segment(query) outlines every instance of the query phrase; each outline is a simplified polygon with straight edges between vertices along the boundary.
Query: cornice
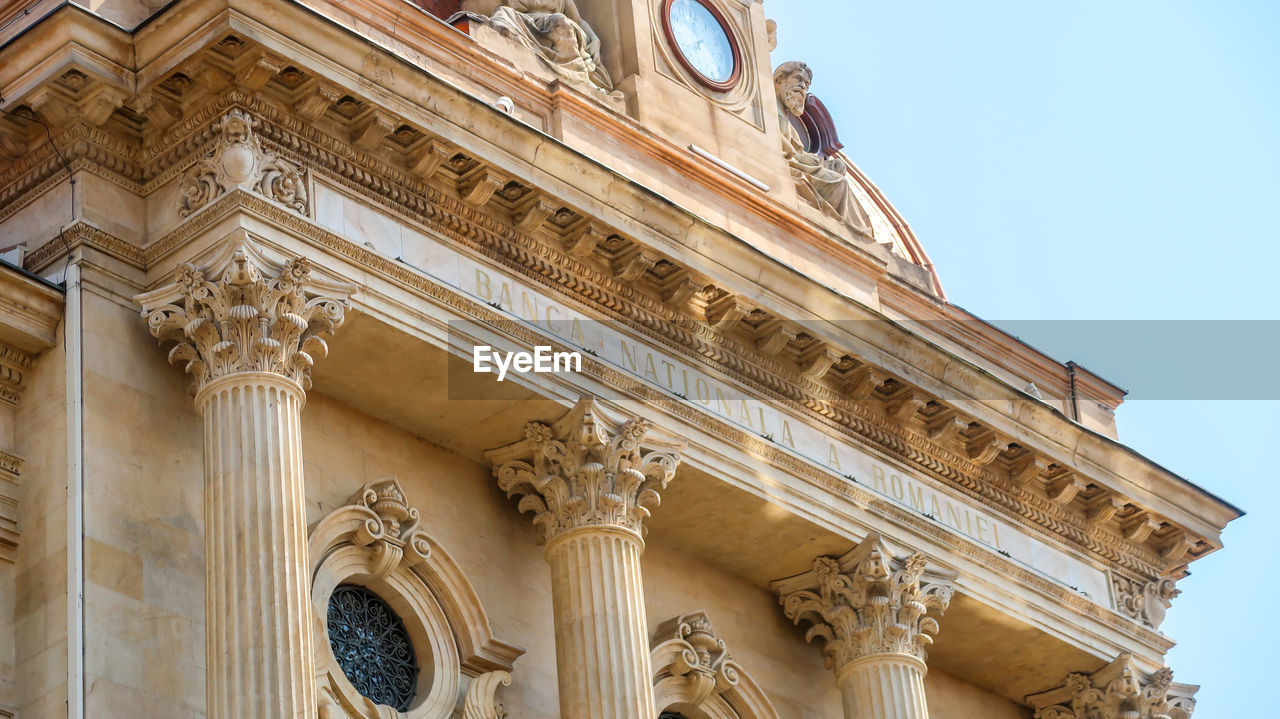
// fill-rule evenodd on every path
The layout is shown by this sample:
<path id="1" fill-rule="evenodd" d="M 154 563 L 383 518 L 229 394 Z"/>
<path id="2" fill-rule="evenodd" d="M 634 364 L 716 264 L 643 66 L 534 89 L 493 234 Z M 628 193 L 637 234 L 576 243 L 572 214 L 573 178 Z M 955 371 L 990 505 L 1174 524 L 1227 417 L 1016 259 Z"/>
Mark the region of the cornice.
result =
<path id="1" fill-rule="evenodd" d="M 689 309 L 664 303 L 640 283 L 625 281 L 599 266 L 596 257 L 576 256 L 560 249 L 554 232 L 525 233 L 489 213 L 470 205 L 438 182 L 426 183 L 329 135 L 268 103 L 234 89 L 194 115 L 186 129 L 192 137 L 210 137 L 209 131 L 195 122 L 196 118 L 212 120 L 225 108 L 243 106 L 264 119 L 260 132 L 265 144 L 322 177 L 433 230 L 554 291 L 574 298 L 608 317 L 626 322 L 650 339 L 715 371 L 721 372 L 859 442 L 894 456 L 1020 522 L 1141 576 L 1157 576 L 1162 564 L 1155 552 L 1126 541 L 1026 488 L 1007 481 L 1001 466 L 975 462 L 884 414 L 882 399 L 851 400 L 830 385 L 805 376 L 786 355 L 764 356 L 730 332 L 721 331 L 690 315 Z M 89 239 L 109 253 L 145 268 L 189 241 L 202 227 L 194 218 L 140 250 L 87 226 L 74 227 L 73 242 Z M 223 196 L 200 214 L 217 215 L 236 204 L 258 205 L 263 213 L 287 217 L 259 199 L 234 193 Z M 155 178 L 174 176 L 182 155 L 173 151 L 156 154 L 170 159 L 166 168 L 153 172 Z M 198 151 L 208 143 L 184 140 L 171 133 L 166 143 Z M 30 257 L 33 266 L 47 260 L 60 249 L 47 246 Z"/>
<path id="2" fill-rule="evenodd" d="M 32 356 L 53 346 L 56 341 L 56 331 L 63 311 L 63 295 L 59 290 L 38 279 L 11 268 L 0 266 L 0 363 L 7 373 L 25 374 L 30 369 Z"/>
<path id="3" fill-rule="evenodd" d="M 979 563 L 1041 594 L 1050 603 L 1068 607 L 1076 616 L 1093 620 L 1163 654 L 1174 645 L 1172 640 L 977 543 L 955 534 L 937 521 L 904 508 L 859 485 L 803 459 L 772 442 L 718 418 L 693 405 L 585 354 L 582 373 L 700 428 L 824 490 L 848 500 L 852 506 L 865 507 L 875 515 L 948 548 L 960 556 Z M 559 344 L 525 324 L 478 301 L 435 282 L 420 273 L 328 231 L 255 195 L 235 190 L 194 217 L 182 228 L 193 227 L 182 234 L 193 235 L 239 209 L 247 210 L 339 256 L 526 344 Z M 903 459 L 890 451 L 888 456 Z"/>
<path id="4" fill-rule="evenodd" d="M 650 339 L 678 351 L 867 445 L 894 455 L 1008 515 L 1136 573 L 1150 576 L 1219 547 L 1217 533 L 1202 520 L 1192 536 L 1177 521 L 1150 514 L 1140 503 L 1162 501 L 1152 492 L 1135 501 L 1123 473 L 1106 465 L 1108 448 L 1101 448 L 1103 463 L 1083 469 L 1074 447 L 1024 431 L 1021 420 L 973 402 L 943 400 L 944 379 L 916 371 L 906 351 L 944 357 L 943 350 L 893 324 L 883 337 L 864 338 L 805 327 L 768 308 L 778 297 L 759 301 L 757 289 L 740 280 L 711 281 L 702 270 L 665 253 L 681 243 L 670 238 L 658 247 L 574 208 L 573 203 L 515 179 L 521 175 L 434 136 L 361 94 L 373 86 L 350 90 L 351 113 L 342 111 L 344 89 L 312 108 L 314 120 L 297 117 L 303 92 L 326 79 L 306 76 L 289 98 L 281 82 L 262 77 L 252 94 L 236 88 L 214 92 L 219 82 L 245 81 L 226 70 L 241 60 L 218 49 L 225 40 L 184 64 L 174 61 L 177 73 L 214 64 L 212 87 L 197 94 L 195 105 L 178 110 L 185 118 L 136 151 L 112 137 L 123 130 L 119 116 L 101 128 L 80 129 L 86 148 L 74 163 L 148 193 L 169 181 L 202 151 L 212 137 L 207 125 L 229 106 L 244 107 L 265 120 L 260 134 L 268 147 L 378 206 L 417 222 L 611 318 L 622 320 Z M 377 126 L 406 127 L 415 140 L 391 153 L 392 136 L 359 134 L 365 151 L 352 146 L 360 121 L 374 113 L 391 113 Z M 181 245 L 195 231 L 194 218 L 142 250 L 143 267 Z M 950 362 L 946 381 L 994 390 L 1004 385 L 966 362 Z M 757 332 L 769 321 L 791 322 L 793 338 L 771 353 L 762 351 Z M 682 211 L 633 183 L 625 188 L 629 201 L 647 200 L 676 215 Z M 32 166 L 45 176 L 26 183 L 25 197 L 57 180 L 48 158 Z M 399 167 L 406 157 L 421 157 L 424 150 L 442 154 L 417 174 Z M 525 227 L 516 200 L 540 202 L 548 211 Z M 688 232 L 717 233 L 716 241 L 743 243 L 693 219 Z M 684 272 L 684 287 L 669 295 L 662 282 Z M 139 257 L 119 243 L 110 252 L 136 263 Z M 874 319 L 877 314 L 842 298 L 843 305 Z M 258 53 L 238 37 L 233 53 Z M 480 174 L 488 184 L 486 193 L 467 183 Z M 1096 513 L 1085 499 L 1117 505 Z M 29 257 L 32 264 L 49 260 L 44 247 Z M 711 305 L 733 305 L 730 313 L 713 312 Z M 1044 415 L 1050 426 L 1068 421 Z M 1023 397 L 1004 387 L 1012 401 Z M 946 424 L 931 424 L 946 412 Z M 283 58 L 267 64 L 285 67 Z"/>

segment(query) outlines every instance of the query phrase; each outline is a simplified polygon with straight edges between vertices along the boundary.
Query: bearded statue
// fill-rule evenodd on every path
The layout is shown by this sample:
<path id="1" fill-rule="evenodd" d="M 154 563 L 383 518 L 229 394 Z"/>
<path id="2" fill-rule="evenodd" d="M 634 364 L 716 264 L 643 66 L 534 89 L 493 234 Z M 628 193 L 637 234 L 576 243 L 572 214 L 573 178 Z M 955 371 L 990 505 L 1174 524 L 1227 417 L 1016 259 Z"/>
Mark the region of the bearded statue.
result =
<path id="1" fill-rule="evenodd" d="M 846 226 L 856 234 L 872 239 L 873 231 L 868 216 L 856 197 L 844 162 L 838 157 L 823 158 L 806 150 L 804 143 L 788 116 L 800 117 L 804 114 L 813 72 L 805 63 L 793 61 L 784 63 L 776 69 L 773 76 L 778 108 L 783 150 L 800 195 L 828 214 L 842 220 Z"/>
<path id="2" fill-rule="evenodd" d="M 613 83 L 601 60 L 599 38 L 591 27 L 581 16 L 574 0 L 502 0 L 490 17 L 490 25 L 501 33 L 518 41 L 536 52 L 553 70 L 573 80 L 594 85 L 607 93 L 613 92 Z"/>

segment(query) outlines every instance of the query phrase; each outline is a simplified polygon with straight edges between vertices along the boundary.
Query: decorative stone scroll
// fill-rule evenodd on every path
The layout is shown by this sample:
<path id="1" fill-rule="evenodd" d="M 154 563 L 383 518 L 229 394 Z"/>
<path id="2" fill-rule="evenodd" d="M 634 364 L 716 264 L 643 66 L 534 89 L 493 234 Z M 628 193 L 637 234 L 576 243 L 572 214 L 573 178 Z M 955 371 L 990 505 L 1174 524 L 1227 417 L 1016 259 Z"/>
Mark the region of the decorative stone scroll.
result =
<path id="1" fill-rule="evenodd" d="M 310 388 L 310 371 L 315 362 L 328 354 L 327 338 L 342 325 L 353 286 L 315 278 L 309 259 L 292 257 L 280 265 L 267 259 L 241 233 L 204 267 L 187 262 L 179 267 L 173 283 L 135 298 L 153 336 L 163 342 L 176 342 L 168 356 L 171 363 L 183 361 L 197 391 L 216 378 L 243 372 L 269 372 L 288 378 L 306 390 Z"/>
<path id="2" fill-rule="evenodd" d="M 654 690 L 659 711 L 689 711 L 693 709 L 714 719 L 777 719 L 777 713 L 762 690 L 729 655 L 724 640 L 718 636 L 705 612 L 700 611 L 674 617 L 662 623 L 655 632 L 651 658 L 654 674 Z"/>
<path id="3" fill-rule="evenodd" d="M 587 526 L 612 526 L 628 529 L 643 536 L 643 522 L 660 502 L 660 493 L 672 478 L 681 458 L 673 445 L 642 453 L 640 447 L 651 427 L 648 421 L 634 418 L 617 427 L 604 418 L 594 398 L 585 398 L 574 409 L 552 425 L 529 421 L 522 441 L 488 453 L 500 488 L 510 496 L 521 495 L 519 510 L 533 512 L 541 544 L 568 530 Z"/>
<path id="4" fill-rule="evenodd" d="M 1164 620 L 1167 610 L 1171 607 L 1173 599 L 1180 595 L 1180 590 L 1176 589 L 1174 580 L 1165 578 L 1146 583 L 1115 576 L 1114 581 L 1117 606 L 1123 614 L 1153 629 L 1158 629 Z"/>
<path id="5" fill-rule="evenodd" d="M 473 679 L 465 696 L 462 719 L 504 719 L 507 715 L 505 708 L 497 696 L 499 689 L 511 684 L 511 676 L 507 671 L 498 670 L 480 676 Z"/>
<path id="6" fill-rule="evenodd" d="M 430 555 L 430 541 L 424 532 L 420 530 L 420 512 L 410 507 L 398 482 L 392 478 L 367 484 L 348 500 L 348 504 L 330 516 L 342 515 L 360 520 L 352 538 L 354 544 L 370 548 L 375 556 L 370 577 L 379 581 L 399 567 L 410 568 L 426 560 Z"/>
<path id="7" fill-rule="evenodd" d="M 213 127 L 219 135 L 211 152 L 186 172 L 181 183 L 181 215 L 187 216 L 201 209 L 232 188 L 239 188 L 259 194 L 305 215 L 308 211 L 308 196 L 301 170 L 291 162 L 264 150 L 254 131 L 258 122 L 242 109 L 230 109 Z"/>
<path id="8" fill-rule="evenodd" d="M 876 654 L 905 654 L 926 661 L 926 649 L 939 629 L 938 621 L 928 612 L 942 613 L 948 607 L 953 590 L 948 582 L 924 580 L 927 559 L 919 552 L 900 560 L 887 558 L 880 536 L 873 533 L 841 558 L 817 557 L 810 572 L 773 583 L 774 589 L 779 592 L 786 616 L 798 624 L 803 621 L 811 624 L 805 639 L 820 637 L 825 641 L 824 654 L 829 668 L 838 668 L 863 657 Z"/>
<path id="9" fill-rule="evenodd" d="M 368 587 L 396 611 L 408 634 L 422 672 L 421 693 L 414 700 L 412 716 L 451 717 L 464 685 L 468 688 L 462 704 L 465 719 L 490 719 L 504 716 L 496 696 L 499 686 L 509 684 L 512 665 L 524 650 L 495 638 L 486 614 L 472 585 L 450 555 L 424 531 L 419 510 L 411 506 L 398 479 L 390 477 L 365 484 L 341 507 L 336 509 L 312 526 L 306 551 L 311 563 L 311 607 L 315 622 L 313 650 L 321 719 L 402 716 L 391 707 L 378 705 L 358 694 L 333 655 L 325 622 L 330 596 L 342 584 L 357 583 Z"/>
<path id="10" fill-rule="evenodd" d="M 1195 707 L 1194 694 L 1198 687 L 1173 683 L 1171 669 L 1163 668 L 1147 677 L 1139 670 L 1132 655 L 1122 654 L 1110 664 L 1090 675 L 1075 673 L 1067 675 L 1065 686 L 1026 698 L 1035 709 L 1034 719 L 1190 719 Z"/>

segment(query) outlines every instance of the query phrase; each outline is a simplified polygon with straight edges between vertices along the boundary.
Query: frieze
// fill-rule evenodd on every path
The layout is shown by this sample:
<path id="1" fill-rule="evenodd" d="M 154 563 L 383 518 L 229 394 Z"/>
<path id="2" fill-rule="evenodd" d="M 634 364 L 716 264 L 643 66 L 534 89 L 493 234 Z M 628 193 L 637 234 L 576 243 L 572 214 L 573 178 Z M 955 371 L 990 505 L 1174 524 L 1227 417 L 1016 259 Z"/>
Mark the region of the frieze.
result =
<path id="1" fill-rule="evenodd" d="M 1163 652 L 1172 647 L 1172 641 L 1066 587 L 949 530 L 941 524 L 897 504 L 830 471 L 824 470 L 756 434 L 722 419 L 595 358 L 584 356 L 582 372 L 692 423 L 797 476 L 868 509 L 875 514 L 941 544 L 957 554 L 983 564 L 1051 598 L 1053 602 L 1113 628 Z M 194 234 L 234 207 L 241 206 L 282 225 L 321 246 L 474 319 L 529 344 L 546 343 L 549 337 L 533 328 L 466 295 L 433 281 L 407 266 L 391 260 L 248 193 L 236 191 L 217 201 L 223 207 L 204 213 L 179 228 L 184 234 Z M 1136 571 L 1154 571 L 1139 565 Z M 573 349 L 565 344 L 557 349 Z"/>
<path id="2" fill-rule="evenodd" d="M 1085 520 L 1019 486 L 1010 490 L 994 486 L 999 474 L 914 433 L 900 431 L 866 403 L 844 401 L 828 387 L 801 375 L 794 367 L 766 357 L 743 358 L 756 353 L 738 341 L 688 317 L 638 289 L 635 283 L 623 283 L 587 262 L 523 233 L 450 195 L 403 174 L 379 161 L 363 158 L 381 177 L 372 175 L 355 162 L 362 154 L 346 144 L 325 148 L 286 135 L 292 129 L 264 123 L 263 135 L 319 166 L 330 179 L 379 204 L 391 206 L 510 269 L 542 280 L 545 285 L 571 293 L 615 318 L 625 320 L 653 340 L 680 351 L 690 347 L 699 362 L 727 370 L 759 388 L 779 395 L 831 420 L 833 428 L 852 429 L 896 453 L 911 453 L 911 460 L 962 485 L 965 490 L 1041 524 L 1074 541 L 1084 543 L 1089 536 L 1109 561 L 1123 561 L 1119 557 L 1135 548 L 1114 533 L 1098 531 Z M 1152 569 L 1163 564 L 1155 553 L 1141 548 L 1136 552 Z M 300 126 L 296 128 L 331 146 L 335 144 L 315 128 Z M 283 118 L 283 125 L 298 124 L 291 118 Z"/>
<path id="3" fill-rule="evenodd" d="M 857 403 L 849 403 L 855 405 L 854 412 L 841 412 L 829 404 L 818 406 L 830 410 L 819 415 L 824 424 L 847 434 L 852 430 L 893 456 L 897 456 L 981 501 L 985 497 L 975 489 L 987 488 L 1005 501 L 996 506 L 1007 510 L 1015 520 L 1022 517 L 1083 544 L 1104 558 L 1137 573 L 1154 576 L 1159 572 L 1151 560 L 1117 550 L 1115 540 L 1110 546 L 1094 541 L 1098 535 L 1115 537 L 1102 532 L 1070 531 L 1065 523 L 1045 511 L 1025 505 L 978 478 L 968 477 L 928 450 L 931 443 L 893 432 L 892 426 L 869 410 L 857 415 Z M 491 244 L 508 247 L 511 255 L 491 253 L 492 247 L 473 241 L 472 237 L 489 237 L 480 226 L 458 222 L 439 230 L 443 234 L 483 253 L 513 271 L 528 276 L 527 269 L 533 269 L 536 276 L 562 281 L 576 295 L 599 308 L 604 302 L 606 314 L 625 320 L 630 318 L 613 308 L 626 305 L 588 280 L 608 280 L 589 266 L 568 257 L 563 263 L 546 260 L 555 257 L 552 250 L 544 245 L 531 248 L 510 245 L 494 240 Z M 236 200 L 296 229 L 305 235 L 335 237 L 325 244 L 367 265 L 397 267 L 403 273 L 406 269 L 360 247 L 358 257 L 346 250 L 355 245 L 328 233 L 317 234 L 317 228 L 310 223 L 272 210 L 242 192 Z M 677 341 L 668 341 L 649 328 L 666 328 L 661 319 L 650 317 L 641 326 L 644 335 L 679 351 L 679 341 L 683 339 L 696 347 L 703 344 L 695 332 L 670 331 Z M 715 361 L 723 352 L 709 346 L 705 351 L 696 353 L 692 359 L 714 370 L 724 371 Z M 806 412 L 812 406 L 777 397 L 770 387 L 757 387 L 774 394 L 771 398 L 794 411 Z M 158 254 L 179 243 L 164 237 L 148 249 L 148 255 Z M 190 221 L 179 228 L 179 234 L 192 235 L 199 230 Z M 952 457 L 955 462 L 972 465 L 968 460 Z M 1050 512 L 1063 513 L 1059 507 L 1045 507 Z M 216 203 L 230 207 L 229 197 Z M 449 198 L 440 196 L 441 204 L 446 204 Z M 467 212 L 457 200 L 458 211 Z"/>
<path id="4" fill-rule="evenodd" d="M 1166 565 L 1154 552 L 1133 543 L 1040 496 L 1028 487 L 1008 486 L 998 465 L 984 466 L 885 417 L 872 402 L 849 402 L 824 382 L 814 380 L 789 363 L 760 352 L 693 319 L 639 287 L 640 283 L 625 283 L 589 262 L 573 257 L 542 237 L 547 232 L 523 233 L 484 211 L 468 206 L 453 194 L 411 177 L 293 117 L 284 114 L 273 105 L 234 90 L 216 97 L 220 106 L 243 97 L 242 104 L 269 119 L 260 126 L 262 138 L 312 170 L 380 205 L 392 207 L 508 268 L 536 278 L 541 284 L 584 300 L 611 317 L 625 320 L 652 341 L 680 351 L 691 346 L 694 359 L 703 365 L 730 372 L 789 406 L 818 416 L 831 427 L 855 435 L 957 485 L 963 492 L 1031 521 L 1133 571 L 1153 575 Z M 147 248 L 145 256 L 153 258 L 176 245 L 178 236 L 172 233 Z M 165 158 L 177 165 L 176 154 Z M 32 263 L 44 259 L 33 253 Z"/>

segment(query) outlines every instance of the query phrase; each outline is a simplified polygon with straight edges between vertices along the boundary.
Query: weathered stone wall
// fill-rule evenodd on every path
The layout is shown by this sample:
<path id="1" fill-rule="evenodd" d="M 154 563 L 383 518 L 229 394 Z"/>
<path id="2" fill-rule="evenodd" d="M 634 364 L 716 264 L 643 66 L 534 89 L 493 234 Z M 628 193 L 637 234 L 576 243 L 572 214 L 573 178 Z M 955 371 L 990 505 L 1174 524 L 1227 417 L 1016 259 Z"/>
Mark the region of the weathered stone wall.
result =
<path id="1" fill-rule="evenodd" d="M 203 717 L 205 700 L 202 428 L 180 370 L 169 367 L 132 306 L 86 291 L 84 303 L 85 408 L 86 713 L 91 716 Z"/>
<path id="2" fill-rule="evenodd" d="M 0 682 L 0 691 L 8 690 L 23 719 L 52 719 L 66 716 L 67 645 L 66 464 L 66 422 L 64 384 L 65 359 L 60 328 L 58 345 L 38 358 L 16 414 L 15 450 L 26 459 L 19 492 L 19 529 L 21 534 L 16 563 L 10 570 L 13 582 L 0 583 L 0 591 L 13 593 L 11 599 L 0 601 L 13 607 L 14 644 L 14 669 L 7 682 Z"/>

